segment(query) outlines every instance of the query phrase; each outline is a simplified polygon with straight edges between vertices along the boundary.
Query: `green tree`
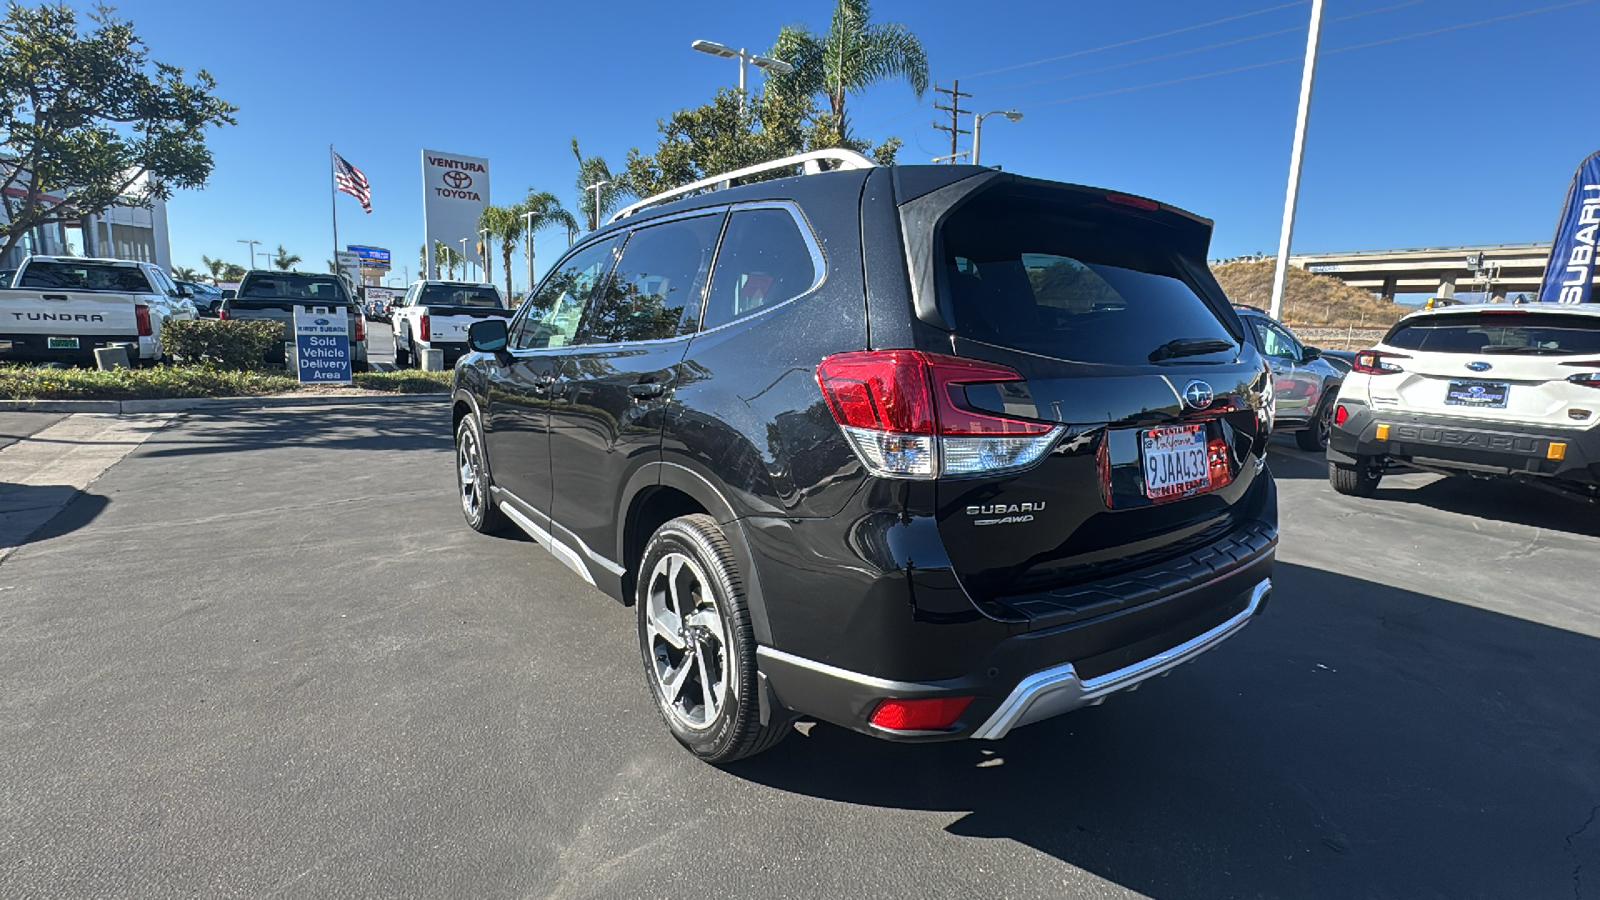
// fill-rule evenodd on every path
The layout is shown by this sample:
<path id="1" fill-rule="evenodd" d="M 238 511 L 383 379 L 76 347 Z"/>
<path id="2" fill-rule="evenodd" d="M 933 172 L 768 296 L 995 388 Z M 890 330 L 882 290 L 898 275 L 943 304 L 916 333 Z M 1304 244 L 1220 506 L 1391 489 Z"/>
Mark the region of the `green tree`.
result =
<path id="1" fill-rule="evenodd" d="M 569 237 L 569 244 L 573 235 L 581 229 L 575 216 L 564 208 L 555 194 L 547 191 L 536 191 L 530 188 L 527 197 L 518 205 L 519 217 L 525 216 L 524 225 L 528 239 L 528 266 L 531 274 L 533 265 L 533 238 L 541 232 L 553 227 L 559 227 L 565 230 Z M 534 286 L 530 283 L 530 292 Z"/>
<path id="2" fill-rule="evenodd" d="M 793 73 L 768 75 L 768 91 L 791 96 L 825 96 L 830 108 L 833 130 L 843 137 L 850 136 L 846 107 L 847 95 L 890 78 L 905 79 L 919 100 L 929 85 L 927 56 L 920 39 L 901 23 L 872 23 L 869 0 L 837 0 L 827 34 L 818 36 L 802 24 L 784 26 L 768 54 L 793 65 Z"/>
<path id="3" fill-rule="evenodd" d="M 512 288 L 512 257 L 522 233 L 522 220 L 517 205 L 505 207 L 490 205 L 482 209 L 478 222 L 479 231 L 487 231 L 490 241 L 499 239 L 505 280 L 505 299 L 509 305 Z M 490 280 L 487 263 L 489 257 L 484 253 L 486 282 Z"/>
<path id="4" fill-rule="evenodd" d="M 225 263 L 223 266 L 221 280 L 227 282 L 238 282 L 242 280 L 247 271 L 246 267 L 241 264 L 233 263 Z"/>
<path id="5" fill-rule="evenodd" d="M 200 277 L 200 273 L 191 267 L 179 266 L 173 269 L 171 273 L 174 278 L 178 280 L 193 282 L 197 281 Z"/>
<path id="6" fill-rule="evenodd" d="M 168 199 L 174 190 L 203 187 L 213 168 L 213 157 L 205 142 L 207 129 L 235 124 L 236 107 L 212 95 L 216 81 L 203 69 L 190 81 L 179 67 L 153 61 L 130 25 L 104 6 L 89 14 L 90 28 L 80 33 L 76 11 L 63 4 L 30 8 L 12 4 L 0 22 L 0 205 L 7 221 L 0 225 L 0 254 L 12 250 L 30 229 L 100 213 L 115 204 L 148 205 L 152 198 Z"/>
<path id="7" fill-rule="evenodd" d="M 460 264 L 464 270 L 465 259 L 461 253 L 442 241 L 435 241 L 435 266 L 438 271 L 448 272 L 447 280 L 455 281 L 455 268 Z"/>
<path id="8" fill-rule="evenodd" d="M 579 167 L 575 184 L 579 192 L 578 208 L 587 227 L 591 230 L 597 230 L 605 217 L 609 216 L 629 193 L 628 186 L 622 178 L 613 174 L 607 162 L 600 156 L 582 156 L 577 138 L 573 136 L 571 146 Z M 597 192 L 592 185 L 600 185 Z"/>
<path id="9" fill-rule="evenodd" d="M 206 269 L 214 281 L 220 279 L 228 264 L 220 259 L 214 259 L 204 255 L 202 257 L 202 264 Z"/>
<path id="10" fill-rule="evenodd" d="M 280 244 L 277 248 L 276 252 L 272 259 L 272 264 L 281 271 L 289 271 L 296 265 L 302 261 L 302 257 L 298 255 L 289 253 L 284 246 Z"/>

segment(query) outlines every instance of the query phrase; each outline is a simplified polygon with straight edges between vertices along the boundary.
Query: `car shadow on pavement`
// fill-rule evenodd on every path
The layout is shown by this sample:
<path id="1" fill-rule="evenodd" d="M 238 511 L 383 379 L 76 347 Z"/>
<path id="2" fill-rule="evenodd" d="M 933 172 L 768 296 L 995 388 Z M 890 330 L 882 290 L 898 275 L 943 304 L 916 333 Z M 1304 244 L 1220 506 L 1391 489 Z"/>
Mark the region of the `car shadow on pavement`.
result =
<path id="1" fill-rule="evenodd" d="M 1440 478 L 1418 487 L 1390 487 L 1386 480 L 1374 495 L 1373 502 L 1396 502 L 1424 505 L 1444 512 L 1593 537 L 1600 537 L 1600 505 L 1501 479 L 1476 480 L 1463 476 Z"/>
<path id="2" fill-rule="evenodd" d="M 730 773 L 775 788 L 852 804 L 963 814 L 945 829 L 954 835 L 1012 840 L 1154 898 L 1317 897 L 1559 897 L 1600 876 L 1600 740 L 1600 642 L 1591 637 L 1322 570 L 1278 564 L 1275 595 L 1264 616 L 1224 646 L 1174 674 L 1095 707 L 1019 730 L 1004 741 L 898 746 L 820 724 L 758 757 L 729 767 Z"/>
<path id="3" fill-rule="evenodd" d="M 428 449 L 449 449 L 453 444 L 448 403 L 396 404 L 341 407 L 315 407 L 302 410 L 245 410 L 187 415 L 186 428 L 152 436 L 141 449 L 141 455 L 155 458 L 252 451 L 280 448 L 397 451 Z"/>
<path id="4" fill-rule="evenodd" d="M 1277 479 L 1299 479 L 1316 480 L 1328 478 L 1326 458 L 1321 454 L 1300 450 L 1295 444 L 1292 436 L 1276 436 L 1271 440 L 1267 457 L 1268 464 Z"/>
<path id="5" fill-rule="evenodd" d="M 91 523 L 109 506 L 109 498 L 97 494 L 81 493 L 71 485 L 52 485 L 34 486 L 0 482 L 0 549 L 19 547 L 29 543 L 37 543 L 70 533 Z"/>

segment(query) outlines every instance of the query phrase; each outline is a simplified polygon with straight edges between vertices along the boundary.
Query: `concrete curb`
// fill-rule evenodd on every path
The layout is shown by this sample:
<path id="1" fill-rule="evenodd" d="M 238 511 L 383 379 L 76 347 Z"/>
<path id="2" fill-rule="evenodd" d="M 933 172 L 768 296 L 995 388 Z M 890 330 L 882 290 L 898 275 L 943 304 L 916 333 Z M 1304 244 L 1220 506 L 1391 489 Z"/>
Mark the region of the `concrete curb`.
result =
<path id="1" fill-rule="evenodd" d="M 448 393 L 419 394 L 329 395 L 300 396 L 286 395 L 247 397 L 155 399 L 118 401 L 92 400 L 81 401 L 53 400 L 30 401 L 22 400 L 0 401 L 0 411 L 25 412 L 127 414 L 282 407 L 326 407 L 380 404 L 445 403 L 451 398 Z"/>

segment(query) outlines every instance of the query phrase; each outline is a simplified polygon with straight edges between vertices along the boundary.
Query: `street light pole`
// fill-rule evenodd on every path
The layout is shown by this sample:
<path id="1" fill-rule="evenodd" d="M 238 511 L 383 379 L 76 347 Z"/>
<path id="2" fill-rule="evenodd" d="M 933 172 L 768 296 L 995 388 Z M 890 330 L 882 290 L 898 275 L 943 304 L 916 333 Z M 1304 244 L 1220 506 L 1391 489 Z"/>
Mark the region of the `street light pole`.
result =
<path id="1" fill-rule="evenodd" d="M 254 258 L 254 246 L 261 243 L 260 241 L 239 239 L 237 242 L 249 245 L 250 257 L 250 267 L 253 271 L 255 267 Z"/>
<path id="2" fill-rule="evenodd" d="M 1012 109 L 1010 110 L 995 110 L 975 116 L 973 134 L 974 139 L 970 162 L 974 165 L 980 164 L 981 126 L 984 119 L 990 115 L 1000 114 L 1010 121 L 1015 123 L 1023 118 L 1023 114 L 1019 110 Z"/>
<path id="3" fill-rule="evenodd" d="M 1313 87 L 1323 5 L 1323 0 L 1312 0 L 1312 8 L 1290 167 L 1278 252 L 1276 259 L 1269 314 L 1276 319 L 1281 319 L 1287 267 L 1295 218 L 1305 139 Z"/>
<path id="4" fill-rule="evenodd" d="M 534 285 L 534 245 L 531 225 L 534 212 L 526 212 L 521 215 L 524 223 L 525 257 L 527 272 L 527 280 L 528 284 L 526 296 L 531 295 Z M 510 302 L 509 296 L 506 302 Z"/>
<path id="5" fill-rule="evenodd" d="M 489 229 L 479 229 L 479 256 L 482 269 L 481 283 L 492 283 L 492 273 L 489 263 Z"/>
<path id="6" fill-rule="evenodd" d="M 716 42 L 704 40 L 694 40 L 691 45 L 691 49 L 722 58 L 737 59 L 739 64 L 738 81 L 738 89 L 740 96 L 740 110 L 742 115 L 745 108 L 746 82 L 746 65 L 752 63 L 761 69 L 786 74 L 793 72 L 793 66 L 786 62 L 757 54 L 750 53 L 744 48 L 735 49 Z"/>
<path id="7" fill-rule="evenodd" d="M 601 203 L 600 198 L 602 187 L 612 184 L 610 180 L 602 180 L 590 185 L 585 189 L 595 191 L 595 197 L 593 207 L 593 222 L 591 230 L 597 230 L 600 226 Z"/>
<path id="8" fill-rule="evenodd" d="M 468 273 L 467 271 L 468 259 L 466 252 L 466 245 L 470 238 L 463 238 L 458 241 L 462 246 L 462 250 L 461 254 L 463 270 L 462 274 L 464 280 Z"/>

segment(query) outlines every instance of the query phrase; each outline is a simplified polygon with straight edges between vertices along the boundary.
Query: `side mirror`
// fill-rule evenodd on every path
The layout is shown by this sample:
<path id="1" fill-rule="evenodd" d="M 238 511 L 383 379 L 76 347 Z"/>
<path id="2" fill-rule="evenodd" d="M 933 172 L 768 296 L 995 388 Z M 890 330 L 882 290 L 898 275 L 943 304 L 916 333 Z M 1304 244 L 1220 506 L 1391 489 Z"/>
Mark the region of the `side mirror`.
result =
<path id="1" fill-rule="evenodd" d="M 236 289 L 223 289 L 221 299 L 224 300 L 235 299 L 237 295 Z"/>
<path id="2" fill-rule="evenodd" d="M 187 288 L 179 287 L 177 293 L 178 298 L 183 299 L 193 299 L 195 295 Z"/>
<path id="3" fill-rule="evenodd" d="M 477 321 L 469 327 L 468 342 L 470 349 L 477 352 L 498 353 L 506 349 L 508 341 L 507 322 L 503 319 L 496 318 Z"/>
<path id="4" fill-rule="evenodd" d="M 1302 362 L 1308 363 L 1322 357 L 1322 349 L 1315 347 L 1308 346 L 1303 348 Z"/>

